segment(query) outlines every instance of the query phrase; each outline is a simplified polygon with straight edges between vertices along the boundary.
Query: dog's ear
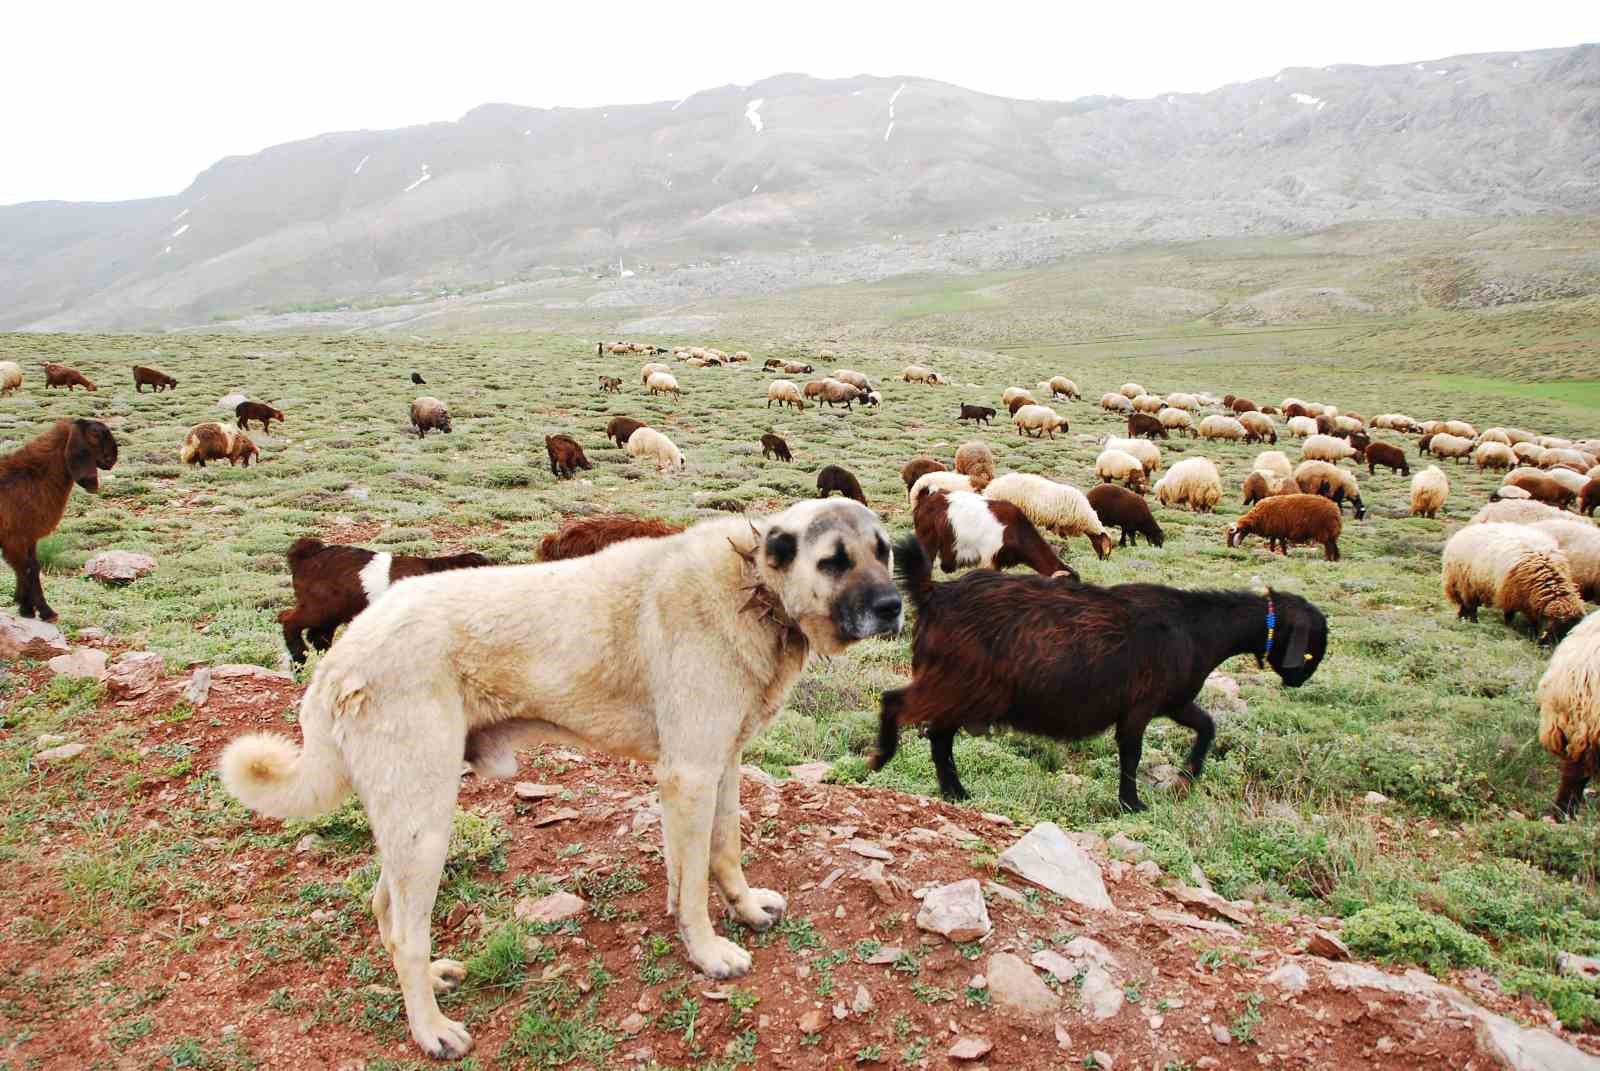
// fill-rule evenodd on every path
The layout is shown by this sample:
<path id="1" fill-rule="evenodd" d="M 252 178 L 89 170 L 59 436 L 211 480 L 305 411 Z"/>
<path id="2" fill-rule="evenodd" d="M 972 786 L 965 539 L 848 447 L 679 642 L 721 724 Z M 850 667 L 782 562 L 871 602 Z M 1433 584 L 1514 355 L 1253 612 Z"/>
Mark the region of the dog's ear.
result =
<path id="1" fill-rule="evenodd" d="M 1286 669 L 1299 669 L 1304 663 L 1311 631 L 1311 622 L 1308 615 L 1296 610 L 1291 617 L 1289 641 L 1283 659 L 1282 666 Z"/>
<path id="2" fill-rule="evenodd" d="M 794 560 L 797 554 L 797 537 L 792 533 L 773 528 L 767 534 L 764 543 L 768 564 L 773 568 L 781 570 L 786 569 Z"/>

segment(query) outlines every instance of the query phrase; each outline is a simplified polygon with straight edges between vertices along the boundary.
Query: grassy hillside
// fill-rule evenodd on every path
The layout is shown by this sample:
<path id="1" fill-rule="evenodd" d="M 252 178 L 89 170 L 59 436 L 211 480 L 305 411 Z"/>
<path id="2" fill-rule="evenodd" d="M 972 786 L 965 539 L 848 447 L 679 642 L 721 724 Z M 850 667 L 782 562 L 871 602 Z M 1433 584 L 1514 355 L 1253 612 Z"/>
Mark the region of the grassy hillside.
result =
<path id="1" fill-rule="evenodd" d="M 531 561 L 539 539 L 568 510 L 623 509 L 687 522 L 723 510 L 768 511 L 813 492 L 815 471 L 831 462 L 851 468 L 892 530 L 910 528 L 898 468 L 915 453 L 948 456 L 969 437 L 990 442 L 1003 466 L 1090 484 L 1097 439 L 1121 427 L 1089 402 L 1059 404 L 1073 426 L 1057 441 L 1022 440 L 1004 423 L 971 431 L 953 422 L 959 401 L 997 403 L 1002 388 L 1065 372 L 1093 399 L 1131 377 L 1156 390 L 1234 391 L 1268 402 L 1290 393 L 1372 413 L 1393 410 L 1594 435 L 1600 409 L 1592 384 L 1577 390 L 1470 377 L 1441 349 L 1424 370 L 1388 365 L 1380 376 L 1351 359 L 1383 350 L 1382 336 L 1324 329 L 1216 331 L 1073 343 L 1016 342 L 1001 349 L 845 340 L 838 360 L 882 384 L 881 411 L 767 411 L 760 338 L 725 336 L 704 342 L 753 350 L 755 368 L 678 369 L 682 403 L 644 397 L 636 358 L 596 358 L 592 340 L 554 335 L 432 338 L 0 336 L 0 357 L 25 365 L 26 390 L 0 402 L 0 448 L 10 450 L 57 416 L 94 416 L 114 425 L 123 458 L 97 498 L 75 492 L 65 522 L 44 547 L 47 592 L 68 632 L 94 624 L 179 666 L 197 660 L 278 663 L 282 646 L 274 614 L 291 603 L 282 550 L 306 533 L 401 552 L 478 549 L 501 561 Z M 1147 784 L 1150 813 L 1123 817 L 1115 804 L 1115 749 L 1109 738 L 1065 746 L 1022 736 L 962 737 L 955 751 L 975 809 L 1140 837 L 1174 873 L 1198 864 L 1223 893 L 1367 920 L 1366 954 L 1418 959 L 1415 905 L 1452 935 L 1464 931 L 1489 940 L 1489 967 L 1502 985 L 1539 994 L 1572 1026 L 1600 1030 L 1600 986 L 1555 975 L 1557 951 L 1600 954 L 1600 818 L 1558 828 L 1533 820 L 1553 798 L 1555 765 L 1536 743 L 1533 691 L 1547 655 L 1486 613 L 1480 624 L 1457 623 L 1438 591 L 1442 541 L 1483 503 L 1497 479 L 1447 464 L 1453 494 L 1441 521 L 1407 517 L 1407 480 L 1360 474 L 1370 517 L 1346 523 L 1340 564 L 1304 548 L 1285 558 L 1223 545 L 1255 447 L 1164 442 L 1167 462 L 1202 452 L 1222 467 L 1229 497 L 1214 517 L 1156 508 L 1169 541 L 1095 560 L 1082 540 L 1064 549 L 1088 582 L 1158 581 L 1188 587 L 1267 584 L 1303 593 L 1329 614 L 1331 649 L 1316 678 L 1292 693 L 1244 659 L 1222 667 L 1241 683 L 1241 704 L 1210 693 L 1202 700 L 1220 714 L 1217 760 L 1187 800 Z M 885 771 L 869 776 L 860 757 L 876 725 L 878 694 L 909 672 L 908 637 L 875 641 L 808 671 L 777 724 L 752 746 L 751 759 L 771 769 L 818 758 L 835 763 L 835 778 L 934 793 L 927 748 L 912 739 Z M 29 822 L 79 803 L 41 791 L 27 763 L 37 734 L 59 724 L 85 697 L 70 690 L 11 709 L 0 744 L 0 792 L 20 804 L 0 843 L 5 856 L 60 875 Z M 262 436 L 259 468 L 185 470 L 176 451 L 189 425 L 226 416 L 213 403 L 235 389 L 277 404 L 289 423 Z M 609 415 L 639 416 L 666 432 L 688 456 L 687 473 L 664 477 L 631 462 L 602 436 Z M 90 553 L 112 547 L 152 552 L 160 569 L 125 589 L 106 589 L 78 575 Z M 543 434 L 574 433 L 596 466 L 580 479 L 556 482 L 544 461 Z M 424 389 L 449 402 L 457 430 L 419 440 L 405 426 L 409 399 Z M 44 393 L 39 360 L 68 361 L 103 386 L 96 395 Z M 985 316 L 984 298 L 907 296 L 911 318 Z M 1143 772 L 1180 761 L 1190 734 L 1160 722 L 1147 742 Z M 126 368 L 132 363 L 160 364 L 181 381 L 173 393 L 135 395 Z M 942 370 L 956 385 L 933 389 L 899 384 L 894 373 L 912 358 Z M 788 438 L 796 463 L 764 462 L 757 439 L 769 428 Z M 595 392 L 600 372 L 624 376 L 621 397 Z M 1362 797 L 1375 789 L 1394 800 L 1376 819 Z M 815 354 L 825 327 L 804 347 L 795 328 L 783 348 Z M 109 832 L 107 848 L 137 834 Z"/>

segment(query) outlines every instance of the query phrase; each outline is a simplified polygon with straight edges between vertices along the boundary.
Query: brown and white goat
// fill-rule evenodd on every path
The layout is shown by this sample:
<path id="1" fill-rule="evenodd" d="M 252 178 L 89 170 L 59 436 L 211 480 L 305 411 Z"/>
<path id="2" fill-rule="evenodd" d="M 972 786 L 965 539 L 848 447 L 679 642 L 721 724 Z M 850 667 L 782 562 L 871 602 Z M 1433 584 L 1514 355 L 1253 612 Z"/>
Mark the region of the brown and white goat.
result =
<path id="1" fill-rule="evenodd" d="M 1062 562 L 1046 540 L 1016 506 L 1008 502 L 988 500 L 972 492 L 953 491 L 928 494 L 919 501 L 914 512 L 914 525 L 918 542 L 930 556 L 937 556 L 945 574 L 966 566 L 1000 570 L 1016 565 L 1025 565 L 1044 576 L 1065 576 L 1077 581 L 1078 574 Z"/>

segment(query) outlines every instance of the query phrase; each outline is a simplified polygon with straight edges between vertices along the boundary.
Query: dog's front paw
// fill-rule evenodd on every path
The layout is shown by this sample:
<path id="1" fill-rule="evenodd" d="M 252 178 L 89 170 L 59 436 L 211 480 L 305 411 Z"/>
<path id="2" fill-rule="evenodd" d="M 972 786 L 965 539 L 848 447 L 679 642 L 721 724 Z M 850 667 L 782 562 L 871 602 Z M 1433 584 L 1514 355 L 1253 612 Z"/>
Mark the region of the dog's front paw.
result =
<path id="1" fill-rule="evenodd" d="M 435 993 L 451 993 L 460 987 L 467 974 L 465 965 L 457 960 L 443 958 L 431 962 L 429 970 L 431 982 Z"/>
<path id="2" fill-rule="evenodd" d="M 750 970 L 753 961 L 750 954 L 733 942 L 719 936 L 713 935 L 698 946 L 688 948 L 688 955 L 692 963 L 711 979 L 721 980 L 742 976 Z"/>
<path id="3" fill-rule="evenodd" d="M 784 917 L 787 907 L 786 900 L 782 895 L 772 890 L 759 888 L 750 888 L 745 897 L 733 904 L 734 912 L 743 923 L 758 932 L 764 932 Z"/>
<path id="4" fill-rule="evenodd" d="M 412 1023 L 412 1034 L 420 1048 L 429 1056 L 436 1059 L 451 1060 L 462 1058 L 472 1049 L 473 1039 L 462 1023 L 450 1019 L 436 1011 L 426 1024 Z"/>

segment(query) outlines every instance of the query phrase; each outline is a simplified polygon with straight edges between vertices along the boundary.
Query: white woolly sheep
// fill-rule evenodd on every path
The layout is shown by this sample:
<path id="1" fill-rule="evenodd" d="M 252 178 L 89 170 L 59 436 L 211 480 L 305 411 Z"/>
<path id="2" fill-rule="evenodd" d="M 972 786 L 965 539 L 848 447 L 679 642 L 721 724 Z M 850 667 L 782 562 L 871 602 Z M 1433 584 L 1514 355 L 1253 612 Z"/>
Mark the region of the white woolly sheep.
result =
<path id="1" fill-rule="evenodd" d="M 1372 426 L 1376 428 L 1383 428 L 1403 432 L 1413 432 L 1419 430 L 1419 424 L 1408 416 L 1402 413 L 1380 414 L 1372 419 Z"/>
<path id="2" fill-rule="evenodd" d="M 1154 489 L 1159 502 L 1164 505 L 1185 505 L 1195 512 L 1212 512 L 1223 496 L 1222 482 L 1216 466 L 1205 457 L 1186 458 L 1175 464 L 1163 478 L 1157 482 Z"/>
<path id="3" fill-rule="evenodd" d="M 1271 417 L 1258 411 L 1248 411 L 1238 415 L 1237 419 L 1245 429 L 1247 441 L 1260 441 L 1276 443 L 1278 438 L 1275 424 Z"/>
<path id="4" fill-rule="evenodd" d="M 1002 405 L 1009 408 L 1014 400 L 1018 398 L 1026 399 L 1028 404 L 1037 404 L 1037 401 L 1031 391 L 1021 387 L 1012 386 L 1005 389 L 1002 394 Z"/>
<path id="5" fill-rule="evenodd" d="M 1443 431 L 1451 435 L 1470 439 L 1476 439 L 1478 432 L 1474 425 L 1464 421 L 1456 420 L 1445 420 Z"/>
<path id="6" fill-rule="evenodd" d="M 1217 414 L 1204 417 L 1199 426 L 1198 433 L 1200 438 L 1217 440 L 1242 441 L 1246 435 L 1245 427 L 1235 418 Z"/>
<path id="7" fill-rule="evenodd" d="M 1112 541 L 1086 496 L 1075 487 L 1032 474 L 1008 473 L 994 479 L 984 490 L 985 498 L 1012 503 L 1040 530 L 1052 532 L 1064 538 L 1082 535 L 1089 539 L 1099 558 L 1104 559 L 1111 553 Z"/>
<path id="8" fill-rule="evenodd" d="M 962 444 L 956 451 L 954 459 L 954 471 L 968 478 L 974 490 L 981 492 L 995 476 L 996 472 L 994 455 L 990 447 L 983 441 L 973 440 Z"/>
<path id="9" fill-rule="evenodd" d="M 1557 507 L 1531 499 L 1508 499 L 1493 502 L 1481 508 L 1471 520 L 1469 524 L 1500 523 L 1530 524 L 1553 519 L 1560 520 L 1571 519 L 1574 515 Z"/>
<path id="10" fill-rule="evenodd" d="M 1568 559 L 1571 575 L 1582 596 L 1590 602 L 1600 602 L 1600 526 L 1570 516 L 1538 521 L 1529 526 L 1552 537 Z"/>
<path id="11" fill-rule="evenodd" d="M 908 491 L 908 501 L 913 511 L 925 495 L 942 491 L 965 491 L 972 492 L 976 490 L 967 476 L 956 472 L 942 470 L 926 473 L 918 478 Z"/>
<path id="12" fill-rule="evenodd" d="M 682 469 L 686 467 L 686 461 L 680 450 L 664 435 L 650 427 L 639 427 L 629 437 L 627 443 L 627 453 L 633 458 L 652 457 L 656 459 L 658 471 L 665 472 L 671 469 Z"/>
<path id="13" fill-rule="evenodd" d="M 1305 438 L 1319 434 L 1315 418 L 1307 416 L 1294 416 L 1287 420 L 1286 425 L 1290 433 L 1296 437 Z"/>
<path id="14" fill-rule="evenodd" d="M 1165 406 L 1190 412 L 1198 411 L 1200 405 L 1199 400 L 1194 394 L 1179 392 L 1175 392 L 1167 395 Z"/>
<path id="15" fill-rule="evenodd" d="M 1095 466 L 1095 474 L 1104 483 L 1122 483 L 1132 490 L 1142 494 L 1147 490 L 1146 473 L 1142 463 L 1132 455 L 1118 449 L 1105 449 L 1098 455 Z"/>
<path id="16" fill-rule="evenodd" d="M 1418 428 L 1418 432 L 1425 437 L 1446 431 L 1445 422 L 1441 420 L 1424 420 L 1419 423 Z"/>
<path id="17" fill-rule="evenodd" d="M 1581 497 L 1584 489 L 1588 482 L 1588 478 L 1583 474 L 1564 467 L 1556 467 L 1542 471 L 1543 475 L 1554 480 L 1574 493 L 1574 497 Z"/>
<path id="18" fill-rule="evenodd" d="M 1539 466 L 1545 453 L 1545 448 L 1534 442 L 1524 440 L 1513 443 L 1512 450 L 1519 462 L 1534 466 Z"/>
<path id="19" fill-rule="evenodd" d="M 1036 405 L 1024 405 L 1015 411 L 1013 418 L 1019 434 L 1024 435 L 1031 431 L 1036 439 L 1046 433 L 1054 440 L 1056 430 L 1067 430 L 1068 422 L 1048 406 Z"/>
<path id="20" fill-rule="evenodd" d="M 1142 412 L 1154 415 L 1159 412 L 1165 403 L 1161 397 L 1149 394 L 1142 394 L 1132 399 L 1132 404 L 1135 411 Z"/>
<path id="21" fill-rule="evenodd" d="M 1412 478 L 1410 492 L 1411 515 L 1434 518 L 1444 506 L 1450 491 L 1450 484 L 1444 472 L 1435 465 L 1431 465 L 1418 472 Z"/>
<path id="22" fill-rule="evenodd" d="M 1162 463 L 1161 451 L 1154 442 L 1145 439 L 1112 437 L 1107 439 L 1101 449 L 1121 451 L 1136 458 L 1141 464 L 1146 474 L 1150 474 L 1160 470 Z"/>
<path id="23" fill-rule="evenodd" d="M 1570 447 L 1551 447 L 1546 449 L 1540 460 L 1540 467 L 1548 469 L 1564 466 L 1578 472 L 1586 472 L 1595 465 L 1595 458 L 1581 451 Z"/>
<path id="24" fill-rule="evenodd" d="M 1058 375 L 1051 378 L 1048 382 L 1048 392 L 1053 396 L 1065 396 L 1072 399 L 1081 399 L 1081 393 L 1076 383 L 1068 377 Z"/>
<path id="25" fill-rule="evenodd" d="M 1150 393 L 1142 385 L 1132 382 L 1128 382 L 1118 388 L 1118 392 L 1127 398 L 1131 400 L 1141 395 Z"/>
<path id="26" fill-rule="evenodd" d="M 1332 417 L 1332 425 L 1335 430 L 1350 434 L 1365 430 L 1365 422 L 1358 418 L 1344 415 Z"/>
<path id="27" fill-rule="evenodd" d="M 1504 445 L 1509 448 L 1513 443 L 1506 430 L 1500 426 L 1482 430 L 1477 438 L 1478 443 L 1492 442 Z"/>
<path id="28" fill-rule="evenodd" d="M 1514 427 L 1505 427 L 1504 430 L 1510 442 L 1514 446 L 1519 443 L 1532 443 L 1537 444 L 1538 436 L 1530 431 Z"/>
<path id="29" fill-rule="evenodd" d="M 17 362 L 7 361 L 0 361 L 0 396 L 5 396 L 19 389 L 23 382 L 23 374 L 21 366 Z"/>
<path id="30" fill-rule="evenodd" d="M 1508 625 L 1519 612 L 1531 621 L 1534 635 L 1542 641 L 1558 638 L 1583 616 L 1583 605 L 1566 560 L 1552 536 L 1523 524 L 1486 523 L 1464 526 L 1445 543 L 1442 564 L 1444 593 L 1461 618 L 1476 621 L 1478 607 L 1488 605 L 1503 611 Z"/>
<path id="31" fill-rule="evenodd" d="M 1194 437 L 1196 433 L 1192 418 L 1189 412 L 1183 409 L 1169 406 L 1160 410 L 1156 415 L 1162 426 L 1169 431 L 1178 431 L 1187 432 L 1190 437 Z"/>
<path id="32" fill-rule="evenodd" d="M 775 401 L 781 407 L 789 405 L 801 410 L 805 409 L 805 404 L 801 387 L 791 380 L 781 379 L 773 381 L 769 385 L 767 395 L 767 407 L 770 408 Z"/>
<path id="33" fill-rule="evenodd" d="M 1591 613 L 1556 648 L 1535 692 L 1540 711 L 1539 739 L 1542 745 L 1562 762 L 1561 781 L 1552 810 L 1558 821 L 1573 818 L 1581 805 L 1588 780 L 1600 773 L 1600 613 Z"/>
<path id="34" fill-rule="evenodd" d="M 832 378 L 858 388 L 864 392 L 870 392 L 873 388 L 867 377 L 858 371 L 847 369 L 842 369 L 835 372 Z"/>
<path id="35" fill-rule="evenodd" d="M 1569 448 L 1573 445 L 1571 440 L 1564 437 L 1545 435 L 1540 435 L 1537 441 L 1540 446 L 1546 449 L 1565 449 Z"/>
<path id="36" fill-rule="evenodd" d="M 902 376 L 903 381 L 909 383 L 923 383 L 929 385 L 940 385 L 946 382 L 939 374 L 931 369 L 918 365 L 910 365 L 903 369 Z"/>
<path id="37" fill-rule="evenodd" d="M 1358 520 L 1365 516 L 1365 510 L 1355 475 L 1330 462 L 1309 458 L 1296 467 L 1293 476 L 1303 493 L 1320 494 L 1339 504 L 1349 501 Z"/>
<path id="38" fill-rule="evenodd" d="M 1508 470 L 1516 467 L 1517 460 L 1510 446 L 1507 444 L 1492 440 L 1479 442 L 1472 452 L 1472 459 L 1476 467 L 1481 470 L 1490 469 Z"/>
<path id="39" fill-rule="evenodd" d="M 1292 473 L 1292 465 L 1287 456 L 1281 451 L 1272 450 L 1258 454 L 1253 464 L 1252 469 L 1270 473 L 1282 477 L 1290 477 Z"/>
<path id="40" fill-rule="evenodd" d="M 1525 488 L 1514 485 L 1503 485 L 1491 492 L 1490 501 L 1495 502 L 1510 500 L 1528 500 L 1533 498 L 1532 493 Z"/>
<path id="41" fill-rule="evenodd" d="M 1100 401 L 1101 408 L 1108 411 L 1121 412 L 1132 412 L 1133 408 L 1131 400 L 1120 393 L 1112 392 L 1103 395 Z"/>
<path id="42" fill-rule="evenodd" d="M 675 400 L 681 398 L 681 390 L 677 381 L 674 376 L 667 372 L 657 372 L 650 375 L 645 382 L 651 395 L 666 393 L 672 394 Z"/>
<path id="43" fill-rule="evenodd" d="M 1428 443 L 1428 452 L 1439 459 L 1455 459 L 1459 463 L 1471 457 L 1474 449 L 1473 439 L 1446 432 L 1440 432 L 1431 436 Z"/>
<path id="44" fill-rule="evenodd" d="M 659 373 L 669 373 L 670 369 L 668 365 L 658 362 L 645 363 L 641 368 L 641 384 L 647 384 L 651 375 Z"/>
<path id="45" fill-rule="evenodd" d="M 1358 451 L 1345 440 L 1332 436 L 1320 434 L 1314 434 L 1307 437 L 1302 444 L 1302 458 L 1306 460 L 1316 460 L 1334 463 L 1355 457 Z"/>

